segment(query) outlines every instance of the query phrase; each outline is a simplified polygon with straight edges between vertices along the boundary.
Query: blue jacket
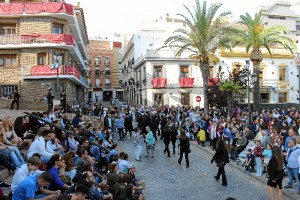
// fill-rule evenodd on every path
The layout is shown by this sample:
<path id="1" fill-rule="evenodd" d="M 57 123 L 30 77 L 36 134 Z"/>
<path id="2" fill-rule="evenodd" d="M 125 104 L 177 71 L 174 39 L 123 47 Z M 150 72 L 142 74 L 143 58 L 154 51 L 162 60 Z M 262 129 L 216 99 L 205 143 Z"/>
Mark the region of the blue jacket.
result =
<path id="1" fill-rule="evenodd" d="M 286 159 L 288 162 L 287 166 L 290 168 L 299 168 L 299 163 L 298 159 L 300 155 L 300 148 L 296 146 L 293 148 L 289 148 L 288 150 Z"/>

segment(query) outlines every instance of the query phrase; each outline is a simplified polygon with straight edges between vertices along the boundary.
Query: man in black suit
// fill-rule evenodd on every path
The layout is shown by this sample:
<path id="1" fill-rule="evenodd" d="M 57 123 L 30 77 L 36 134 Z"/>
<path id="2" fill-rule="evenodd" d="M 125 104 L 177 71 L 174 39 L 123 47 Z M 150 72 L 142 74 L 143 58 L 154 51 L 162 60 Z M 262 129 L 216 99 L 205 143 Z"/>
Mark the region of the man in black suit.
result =
<path id="1" fill-rule="evenodd" d="M 20 94 L 19 94 L 17 89 L 15 89 L 14 92 L 13 96 L 13 100 L 11 104 L 11 108 L 12 110 L 15 102 L 17 105 L 17 111 L 19 108 L 19 102 Z"/>
<path id="2" fill-rule="evenodd" d="M 48 110 L 52 111 L 53 109 L 53 103 L 54 95 L 52 94 L 52 90 L 51 87 L 48 91 L 47 97 L 48 105 Z"/>

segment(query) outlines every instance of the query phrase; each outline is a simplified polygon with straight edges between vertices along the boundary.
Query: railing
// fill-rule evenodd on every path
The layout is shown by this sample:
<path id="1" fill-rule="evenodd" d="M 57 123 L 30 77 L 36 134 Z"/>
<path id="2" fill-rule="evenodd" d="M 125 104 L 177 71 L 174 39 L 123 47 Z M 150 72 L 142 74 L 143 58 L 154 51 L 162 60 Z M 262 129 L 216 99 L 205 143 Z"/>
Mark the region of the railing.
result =
<path id="1" fill-rule="evenodd" d="M 35 2 L 26 2 L 24 3 L 0 3 L 0 15 L 24 14 L 29 14 L 50 13 L 63 13 L 67 14 L 72 15 L 74 14 L 74 10 L 73 5 L 65 3 L 57 3 L 53 2 L 49 3 L 39 2 L 33 3 Z"/>
<path id="2" fill-rule="evenodd" d="M 50 76 L 57 75 L 57 70 L 52 70 L 51 71 L 50 66 L 44 65 L 35 65 L 37 66 L 32 66 L 22 67 L 22 75 L 25 76 Z M 79 79 L 80 81 L 81 75 L 79 71 L 73 66 L 63 66 L 58 69 L 58 74 L 61 75 L 72 75 Z"/>
<path id="3" fill-rule="evenodd" d="M 15 44 L 24 44 L 43 43 L 54 43 L 58 44 L 75 45 L 74 37 L 72 35 L 64 34 L 25 34 L 21 35 L 0 35 L 0 45 Z"/>
<path id="4" fill-rule="evenodd" d="M 285 87 L 289 85 L 289 81 L 276 79 L 261 79 L 259 80 L 260 86 L 261 87 L 271 87 L 278 86 Z"/>

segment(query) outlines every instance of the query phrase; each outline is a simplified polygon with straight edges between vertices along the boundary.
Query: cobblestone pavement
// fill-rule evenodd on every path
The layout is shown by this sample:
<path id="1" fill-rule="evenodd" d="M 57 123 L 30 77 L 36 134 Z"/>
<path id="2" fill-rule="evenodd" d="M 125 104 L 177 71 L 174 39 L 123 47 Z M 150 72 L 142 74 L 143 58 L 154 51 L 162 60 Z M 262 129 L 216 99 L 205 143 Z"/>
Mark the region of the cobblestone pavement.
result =
<path id="1" fill-rule="evenodd" d="M 228 187 L 221 186 L 221 181 L 217 182 L 213 177 L 217 172 L 217 168 L 215 163 L 211 164 L 210 161 L 212 157 L 212 154 L 207 152 L 195 145 L 191 145 L 190 164 L 190 168 L 185 168 L 185 161 L 184 158 L 181 165 L 177 164 L 178 157 L 176 148 L 176 154 L 171 154 L 170 158 L 165 154 L 163 154 L 164 145 L 162 141 L 159 141 L 156 146 L 155 158 L 145 158 L 145 148 L 143 148 L 143 160 L 140 162 L 134 161 L 134 147 L 128 140 L 120 142 L 121 150 L 129 154 L 129 160 L 133 162 L 137 169 L 136 176 L 138 180 L 147 182 L 145 190 L 147 200 L 179 200 L 183 199 L 200 200 L 208 200 L 212 199 L 217 200 L 224 200 L 228 197 L 233 197 L 239 200 L 268 200 L 269 196 L 267 190 L 267 185 L 249 175 L 245 174 L 240 170 L 230 165 L 226 165 L 225 169 L 228 182 Z M 285 195 L 284 194 L 283 199 L 287 200 L 294 199 Z"/>
<path id="2" fill-rule="evenodd" d="M 2 119 L 7 116 L 10 116 L 13 120 L 20 116 L 24 116 L 26 114 L 23 112 L 30 112 L 30 113 L 34 111 L 22 110 L 14 110 L 4 109 L 0 109 L 0 119 Z"/>

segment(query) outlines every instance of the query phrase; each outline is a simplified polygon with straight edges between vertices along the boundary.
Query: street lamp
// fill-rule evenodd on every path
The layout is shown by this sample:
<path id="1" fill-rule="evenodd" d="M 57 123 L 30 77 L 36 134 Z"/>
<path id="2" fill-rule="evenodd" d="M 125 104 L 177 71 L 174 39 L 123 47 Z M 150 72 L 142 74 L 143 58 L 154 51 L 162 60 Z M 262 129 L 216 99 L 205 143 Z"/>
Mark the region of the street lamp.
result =
<path id="1" fill-rule="evenodd" d="M 58 59 L 62 56 L 59 54 L 54 54 L 54 63 L 52 64 L 50 69 L 52 70 L 56 69 L 57 71 L 57 85 L 56 92 L 57 100 L 60 100 L 60 93 L 59 78 L 59 68 L 61 63 L 60 61 L 62 60 Z"/>
<path id="2" fill-rule="evenodd" d="M 240 77 L 241 82 L 245 84 L 247 88 L 248 104 L 249 120 L 249 124 L 250 122 L 251 115 L 250 98 L 250 88 L 257 80 L 258 76 L 255 71 L 251 73 L 250 69 L 249 68 L 250 63 L 247 59 L 246 62 L 246 64 L 243 69 L 241 74 Z"/>

